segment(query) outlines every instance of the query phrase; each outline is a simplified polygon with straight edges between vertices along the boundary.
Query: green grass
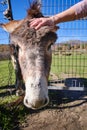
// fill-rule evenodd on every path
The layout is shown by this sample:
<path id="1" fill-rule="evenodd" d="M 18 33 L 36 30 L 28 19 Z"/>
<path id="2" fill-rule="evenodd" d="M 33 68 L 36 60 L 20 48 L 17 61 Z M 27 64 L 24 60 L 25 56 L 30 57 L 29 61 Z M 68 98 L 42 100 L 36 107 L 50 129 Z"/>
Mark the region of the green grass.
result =
<path id="1" fill-rule="evenodd" d="M 8 87 L 9 85 L 13 85 L 15 82 L 15 76 L 13 67 L 11 62 L 9 61 L 0 61 L 0 95 L 2 95 L 3 97 L 3 101 L 1 96 L 0 97 L 0 104 L 7 103 L 8 100 L 8 102 L 14 99 L 11 98 L 10 100 L 11 95 L 9 98 L 9 94 L 10 94 L 8 91 Z M 11 73 L 11 79 L 10 76 L 10 71 Z"/>
<path id="2" fill-rule="evenodd" d="M 67 74 L 78 75 L 80 77 L 82 77 L 87 78 L 87 54 L 82 54 L 76 55 L 78 54 L 74 53 L 73 54 L 69 56 L 61 55 L 54 55 L 53 53 L 52 58 L 51 72 L 54 73 L 59 77 L 60 77 L 61 73 Z M 63 78 L 62 76 L 61 78 Z"/>
<path id="3" fill-rule="evenodd" d="M 23 110 L 23 106 L 19 107 L 19 108 L 14 110 L 14 109 L 16 106 L 11 107 L 11 106 L 8 105 L 13 102 L 17 99 L 19 98 L 14 94 L 15 95 L 11 95 L 9 91 L 8 90 L 9 85 L 13 85 L 15 82 L 15 77 L 14 70 L 10 61 L 0 61 L 0 128 L 1 126 L 3 130 L 11 130 L 18 124 L 14 124 L 16 123 L 14 122 L 21 119 L 18 119 L 20 115 L 20 118 L 22 118 L 22 114 L 18 113 L 22 110 Z M 15 121 L 14 120 L 15 118 Z"/>
<path id="4" fill-rule="evenodd" d="M 0 61 L 0 86 L 5 86 L 5 85 L 8 85 L 8 83 L 13 83 L 14 84 L 15 81 L 15 74 L 14 74 L 14 70 L 11 61 L 8 61 L 6 60 L 6 61 Z M 11 75 L 11 78 L 10 78 L 10 75 Z M 11 78 L 12 78 L 12 79 Z"/>
<path id="5" fill-rule="evenodd" d="M 10 107 L 10 109 L 8 105 L 8 107 L 0 105 L 0 128 L 2 128 L 2 130 L 15 130 L 19 129 L 19 124 L 23 122 L 24 122 L 24 118 L 26 114 L 29 114 L 29 112 L 27 108 L 26 108 L 22 105 L 21 105 L 18 107 L 13 106 L 15 107 Z"/>

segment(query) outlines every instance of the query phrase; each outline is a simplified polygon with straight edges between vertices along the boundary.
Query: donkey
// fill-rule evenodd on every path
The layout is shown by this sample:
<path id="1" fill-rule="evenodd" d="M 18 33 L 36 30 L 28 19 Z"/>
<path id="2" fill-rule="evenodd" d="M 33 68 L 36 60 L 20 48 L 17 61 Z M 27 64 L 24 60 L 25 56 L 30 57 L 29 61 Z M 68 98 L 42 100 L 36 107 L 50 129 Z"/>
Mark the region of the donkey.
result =
<path id="1" fill-rule="evenodd" d="M 47 86 L 48 84 L 48 80 L 51 64 L 52 56 L 51 49 L 51 45 L 56 42 L 57 36 L 55 32 L 57 27 L 53 27 L 55 28 L 53 30 L 47 26 L 42 27 L 38 30 L 33 29 L 35 28 L 30 28 L 29 23 L 30 25 L 30 21 L 32 18 L 36 18 L 43 17 L 43 16 L 40 10 L 40 7 L 37 2 L 33 2 L 33 3 L 28 11 L 27 15 L 24 19 L 20 20 L 16 21 L 18 20 L 9 21 L 11 22 L 4 24 L 0 24 L 3 29 L 10 33 L 10 38 L 11 50 L 14 50 L 15 47 L 17 51 L 16 55 L 14 51 L 10 51 L 12 52 L 11 55 L 13 61 L 15 65 L 14 67 L 15 67 L 17 79 L 17 86 L 20 86 L 21 80 L 23 79 L 25 84 L 25 88 L 24 105 L 29 108 L 36 109 L 37 109 L 41 108 L 45 106 L 49 103 L 48 90 Z"/>

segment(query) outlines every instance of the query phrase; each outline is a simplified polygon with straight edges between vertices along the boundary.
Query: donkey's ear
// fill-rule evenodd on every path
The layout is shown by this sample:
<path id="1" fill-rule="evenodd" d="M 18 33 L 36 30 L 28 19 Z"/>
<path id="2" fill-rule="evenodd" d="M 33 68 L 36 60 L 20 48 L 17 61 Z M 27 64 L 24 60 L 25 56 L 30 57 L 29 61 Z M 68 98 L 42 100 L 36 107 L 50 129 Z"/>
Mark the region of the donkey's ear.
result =
<path id="1" fill-rule="evenodd" d="M 40 11 L 42 6 L 41 0 L 35 0 L 37 1 L 37 5 L 39 6 L 37 6 Z"/>
<path id="2" fill-rule="evenodd" d="M 40 10 L 42 6 L 41 1 L 42 0 L 33 0 L 32 5 L 31 3 L 31 7 L 32 9 L 37 8 L 39 10 Z"/>
<path id="3" fill-rule="evenodd" d="M 8 22 L 10 23 L 2 24 L 1 22 L 0 27 L 1 27 L 6 31 L 10 33 L 13 33 L 11 32 L 15 31 L 15 29 L 19 27 L 23 21 L 24 20 L 18 20 L 20 21 L 14 20 L 12 21 Z"/>

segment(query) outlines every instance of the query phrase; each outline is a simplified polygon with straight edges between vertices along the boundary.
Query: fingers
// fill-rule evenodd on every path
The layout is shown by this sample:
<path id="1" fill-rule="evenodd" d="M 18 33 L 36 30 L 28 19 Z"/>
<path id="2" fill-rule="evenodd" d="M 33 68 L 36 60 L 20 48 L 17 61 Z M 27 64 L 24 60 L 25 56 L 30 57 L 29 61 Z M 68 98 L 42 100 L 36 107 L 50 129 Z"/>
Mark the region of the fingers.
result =
<path id="1" fill-rule="evenodd" d="M 38 19 L 32 19 L 32 21 L 30 21 L 30 27 L 34 27 L 34 28 L 38 26 L 42 21 L 40 18 Z"/>
<path id="2" fill-rule="evenodd" d="M 41 23 L 37 24 L 37 26 L 35 26 L 36 31 L 37 30 L 41 28 L 43 25 L 44 27 L 44 23 L 43 22 L 39 22 Z"/>
<path id="3" fill-rule="evenodd" d="M 53 27 L 54 25 L 54 23 L 52 19 L 48 18 L 33 18 L 35 19 L 31 19 L 30 22 L 30 27 L 33 27 L 37 30 L 43 26 L 48 26 Z"/>

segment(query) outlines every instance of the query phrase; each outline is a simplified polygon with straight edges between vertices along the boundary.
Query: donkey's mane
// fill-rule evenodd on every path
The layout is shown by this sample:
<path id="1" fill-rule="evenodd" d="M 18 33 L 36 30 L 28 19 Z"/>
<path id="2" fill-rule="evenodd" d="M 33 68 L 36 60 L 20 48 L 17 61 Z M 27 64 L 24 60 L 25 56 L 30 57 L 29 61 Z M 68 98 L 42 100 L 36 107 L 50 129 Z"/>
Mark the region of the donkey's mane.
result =
<path id="1" fill-rule="evenodd" d="M 43 17 L 43 15 L 40 10 L 40 5 L 41 7 L 40 3 L 39 3 L 35 0 L 34 0 L 32 4 L 31 4 L 29 9 L 27 11 L 27 16 L 31 17 L 32 18 L 38 18 Z"/>

